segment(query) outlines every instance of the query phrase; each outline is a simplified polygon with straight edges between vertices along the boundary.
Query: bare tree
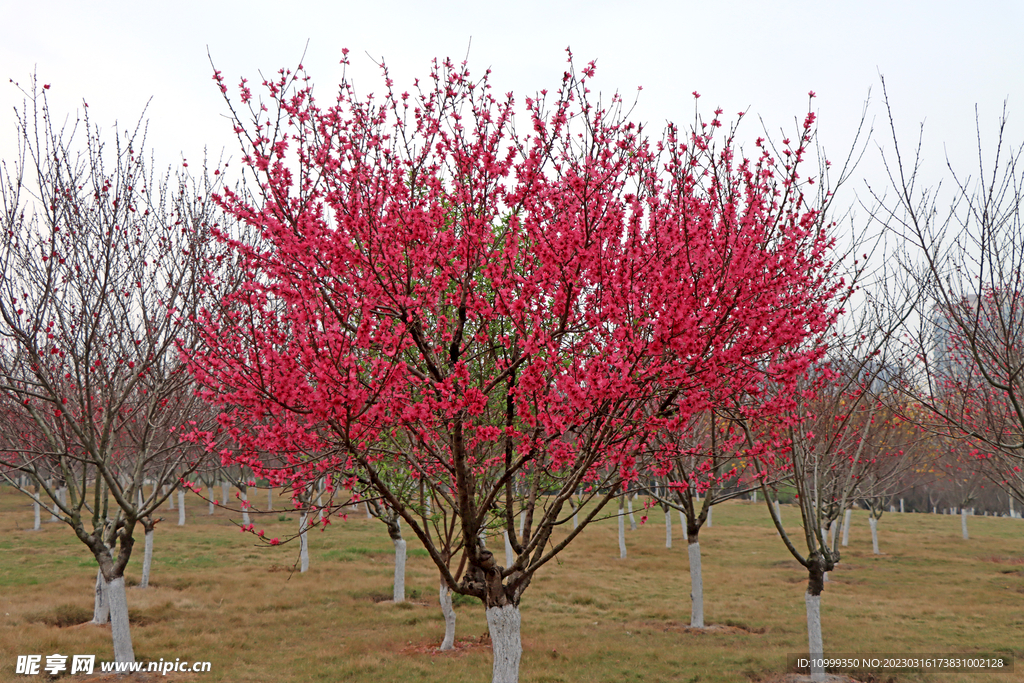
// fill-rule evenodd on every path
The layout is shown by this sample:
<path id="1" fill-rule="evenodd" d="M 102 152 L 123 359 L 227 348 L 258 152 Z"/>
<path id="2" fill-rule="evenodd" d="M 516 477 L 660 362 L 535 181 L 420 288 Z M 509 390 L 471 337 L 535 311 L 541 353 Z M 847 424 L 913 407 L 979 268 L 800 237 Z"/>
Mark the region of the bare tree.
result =
<path id="1" fill-rule="evenodd" d="M 992 154 L 982 140 L 978 123 L 978 175 L 965 175 L 947 162 L 952 188 L 948 197 L 941 187 L 922 189 L 919 178 L 922 161 L 920 139 L 915 153 L 906 156 L 895 134 L 893 114 L 887 103 L 893 139 L 893 155 L 884 158 L 889 176 L 888 190 L 872 190 L 876 205 L 873 215 L 902 240 L 904 247 L 897 253 L 909 280 L 901 295 L 914 301 L 915 315 L 909 318 L 900 338 L 905 344 L 904 357 L 918 359 L 905 389 L 926 410 L 915 415 L 923 427 L 944 436 L 970 439 L 978 456 L 996 456 L 1004 461 L 994 481 L 1020 495 L 1019 467 L 1024 459 L 1024 228 L 1020 217 L 1024 195 L 1024 165 L 1020 164 L 1024 147 L 1007 144 L 1005 104 Z"/>
<path id="2" fill-rule="evenodd" d="M 183 171 L 176 177 L 157 177 L 143 155 L 145 128 L 140 124 L 106 144 L 86 114 L 61 126 L 54 122 L 44 94 L 33 81 L 18 117 L 19 156 L 0 173 L 3 240 L 0 256 L 0 401 L 10 417 L 1 424 L 3 448 L 0 476 L 30 497 L 38 490 L 53 504 L 55 514 L 90 549 L 98 563 L 112 624 L 115 659 L 133 662 L 123 571 L 132 553 L 136 523 L 152 515 L 168 494 L 163 489 L 196 467 L 204 450 L 180 439 L 189 431 L 208 447 L 215 442 L 215 428 L 197 420 L 199 400 L 179 359 L 175 343 L 191 344 L 189 317 L 203 296 L 204 277 L 216 261 L 208 261 L 206 234 L 216 215 L 208 198 L 212 189 L 208 175 L 195 180 Z M 154 484 L 147 496 L 142 483 Z"/>

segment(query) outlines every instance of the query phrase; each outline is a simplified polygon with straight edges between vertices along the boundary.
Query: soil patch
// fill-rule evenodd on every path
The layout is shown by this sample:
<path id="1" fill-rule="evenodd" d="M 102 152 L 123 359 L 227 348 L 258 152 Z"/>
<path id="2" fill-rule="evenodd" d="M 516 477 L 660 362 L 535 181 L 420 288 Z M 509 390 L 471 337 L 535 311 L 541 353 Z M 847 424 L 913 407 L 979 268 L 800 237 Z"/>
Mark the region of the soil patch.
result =
<path id="1" fill-rule="evenodd" d="M 686 623 L 670 621 L 664 622 L 646 621 L 632 626 L 629 630 L 636 628 L 648 628 L 665 632 L 671 632 L 688 633 L 700 635 L 707 634 L 730 634 L 734 635 L 751 634 L 763 634 L 767 630 L 763 628 L 750 628 L 737 624 L 710 624 L 702 628 L 693 628 Z"/>
<path id="2" fill-rule="evenodd" d="M 398 654 L 407 655 L 423 655 L 449 657 L 462 657 L 471 652 L 491 651 L 491 641 L 489 635 L 485 633 L 477 638 L 455 641 L 452 650 L 440 651 L 440 642 L 432 641 L 421 644 L 412 644 L 400 650 Z"/>

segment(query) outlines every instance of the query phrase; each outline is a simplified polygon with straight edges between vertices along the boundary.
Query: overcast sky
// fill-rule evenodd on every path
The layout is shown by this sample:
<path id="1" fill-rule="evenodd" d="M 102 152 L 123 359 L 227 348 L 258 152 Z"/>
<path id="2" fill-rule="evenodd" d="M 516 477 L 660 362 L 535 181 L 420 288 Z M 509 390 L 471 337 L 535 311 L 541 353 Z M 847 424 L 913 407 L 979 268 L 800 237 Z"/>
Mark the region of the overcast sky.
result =
<path id="1" fill-rule="evenodd" d="M 342 47 L 350 48 L 357 89 L 364 93 L 381 88 L 373 59 L 385 59 L 399 87 L 427 74 L 432 57 L 468 57 L 475 73 L 491 67 L 496 92 L 515 91 L 518 101 L 537 90 L 557 86 L 569 45 L 579 61 L 598 60 L 597 89 L 632 93 L 643 87 L 635 117 L 659 127 L 667 120 L 690 121 L 694 112 L 691 91 L 700 91 L 702 110 L 746 111 L 763 118 L 771 130 L 788 129 L 806 111 L 808 90 L 815 90 L 820 136 L 831 158 L 839 157 L 852 142 L 863 103 L 871 88 L 876 143 L 889 146 L 886 117 L 880 103 L 879 73 L 884 74 L 902 140 L 907 147 L 916 142 L 918 124 L 925 120 L 925 169 L 930 179 L 939 179 L 947 152 L 959 168 L 976 167 L 975 104 L 981 118 L 983 139 L 991 140 L 1005 99 L 1008 103 L 1010 141 L 1024 141 L 1024 2 L 865 0 L 846 2 L 745 0 L 653 2 L 398 2 L 205 1 L 151 2 L 0 0 L 2 22 L 0 46 L 0 155 L 9 159 L 14 143 L 14 107 L 23 96 L 6 78 L 26 84 L 33 70 L 48 85 L 53 110 L 71 116 L 87 100 L 92 121 L 107 128 L 136 121 L 149 99 L 150 144 L 166 164 L 184 156 L 196 161 L 206 147 L 239 157 L 220 95 L 212 80 L 207 50 L 230 84 L 297 64 L 309 41 L 304 63 L 321 93 L 337 84 Z M 857 177 L 881 182 L 876 150 L 871 150 Z M 761 132 L 754 119 L 741 128 L 751 140 Z"/>

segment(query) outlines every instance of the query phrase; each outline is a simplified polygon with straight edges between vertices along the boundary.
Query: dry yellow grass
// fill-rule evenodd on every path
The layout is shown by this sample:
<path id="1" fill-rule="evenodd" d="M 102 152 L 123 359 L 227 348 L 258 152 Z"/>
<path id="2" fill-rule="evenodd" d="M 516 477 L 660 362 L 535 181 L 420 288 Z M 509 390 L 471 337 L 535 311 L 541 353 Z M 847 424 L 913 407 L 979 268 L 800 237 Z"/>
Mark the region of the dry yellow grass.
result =
<path id="1" fill-rule="evenodd" d="M 151 588 L 128 590 L 137 660 L 184 659 L 213 662 L 211 674 L 161 677 L 169 681 L 289 683 L 303 681 L 487 681 L 490 674 L 490 651 L 480 638 L 487 632 L 482 607 L 470 600 L 458 604 L 457 638 L 463 645 L 453 654 L 434 653 L 444 628 L 437 602 L 437 574 L 421 551 L 409 557 L 407 588 L 414 597 L 406 604 L 389 603 L 393 567 L 390 541 L 383 525 L 356 513 L 311 536 L 311 570 L 305 574 L 289 571 L 297 558 L 297 545 L 258 548 L 229 521 L 239 516 L 219 509 L 214 516 L 190 493 L 187 526 L 177 528 L 175 511 L 157 529 Z M 523 598 L 523 683 L 586 681 L 759 681 L 786 672 L 786 654 L 807 651 L 803 596 L 807 578 L 769 527 L 763 506 L 736 502 L 716 509 L 713 528 L 703 531 L 706 621 L 726 627 L 701 633 L 688 630 L 689 580 L 685 542 L 677 536 L 674 549 L 666 550 L 660 512 L 637 531 L 627 532 L 629 559 L 619 561 L 614 520 L 598 523 L 537 577 Z M 825 650 L 849 653 L 964 653 L 997 651 L 1021 658 L 1024 653 L 1024 521 L 972 517 L 970 541 L 960 540 L 959 517 L 888 514 L 880 523 L 882 556 L 872 556 L 865 513 L 855 513 L 850 545 L 822 597 Z M 91 625 L 54 626 L 91 612 L 95 563 L 84 547 L 59 523 L 44 523 L 42 531 L 31 531 L 32 515 L 28 502 L 7 487 L 0 489 L 0 680 L 31 680 L 13 674 L 17 654 L 92 654 L 111 659 L 109 630 Z M 875 680 L 1000 683 L 1024 679 L 1024 674 L 904 674 Z M 290 535 L 298 525 L 297 515 L 278 511 L 253 521 L 271 537 Z M 127 576 L 137 579 L 141 566 L 141 533 Z M 796 524 L 796 511 L 783 509 L 785 523 Z"/>

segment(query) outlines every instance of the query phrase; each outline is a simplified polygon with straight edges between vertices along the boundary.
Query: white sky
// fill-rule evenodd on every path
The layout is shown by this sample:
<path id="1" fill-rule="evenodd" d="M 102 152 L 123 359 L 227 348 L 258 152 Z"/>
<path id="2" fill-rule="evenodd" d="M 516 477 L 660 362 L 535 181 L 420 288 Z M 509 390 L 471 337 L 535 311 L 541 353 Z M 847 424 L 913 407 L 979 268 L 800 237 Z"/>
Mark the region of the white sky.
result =
<path id="1" fill-rule="evenodd" d="M 758 114 L 776 131 L 806 112 L 808 90 L 816 90 L 820 136 L 831 158 L 842 156 L 853 138 L 862 104 L 871 87 L 877 143 L 889 145 L 877 74 L 884 73 L 904 146 L 916 144 L 918 124 L 926 120 L 925 172 L 930 180 L 941 177 L 946 152 L 959 168 L 976 168 L 975 107 L 977 103 L 984 139 L 991 140 L 1004 100 L 1008 100 L 1010 142 L 1024 140 L 1024 2 L 861 0 L 850 2 L 743 0 L 655 2 L 410 2 L 290 2 L 237 1 L 121 2 L 97 0 L 0 0 L 0 156 L 10 158 L 14 142 L 13 108 L 22 96 L 7 78 L 26 83 L 33 70 L 48 84 L 53 111 L 72 114 L 86 99 L 93 122 L 109 129 L 115 121 L 134 123 L 149 98 L 150 144 L 165 164 L 183 156 L 198 162 L 204 146 L 239 157 L 207 57 L 207 49 L 232 86 L 242 75 L 258 83 L 260 74 L 295 66 L 309 40 L 305 64 L 321 93 L 334 89 L 342 46 L 350 49 L 357 89 L 365 93 L 382 87 L 370 55 L 385 58 L 400 89 L 428 73 L 431 57 L 464 57 L 471 37 L 470 67 L 477 74 L 490 66 L 496 92 L 515 91 L 518 101 L 542 88 L 556 88 L 564 67 L 564 48 L 571 46 L 579 64 L 598 59 L 597 89 L 631 94 L 644 86 L 635 116 L 659 129 L 667 118 L 687 123 L 693 116 L 692 90 L 700 91 L 702 112 L 722 106 L 728 114 L 749 108 L 752 120 L 743 125 L 746 140 L 759 135 Z M 857 175 L 881 184 L 878 152 L 872 149 Z"/>

